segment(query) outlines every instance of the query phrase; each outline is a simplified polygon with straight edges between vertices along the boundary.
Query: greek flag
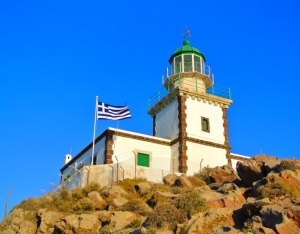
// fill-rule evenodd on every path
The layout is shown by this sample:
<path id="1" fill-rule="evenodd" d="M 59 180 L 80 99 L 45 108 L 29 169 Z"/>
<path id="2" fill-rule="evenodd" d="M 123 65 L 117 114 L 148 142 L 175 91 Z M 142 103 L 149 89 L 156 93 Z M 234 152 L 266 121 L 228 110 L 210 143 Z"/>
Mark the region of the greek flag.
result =
<path id="1" fill-rule="evenodd" d="M 122 119 L 131 118 L 131 116 L 128 106 L 114 106 L 107 104 L 98 101 L 97 116 L 98 119 L 103 119 L 118 120 Z"/>

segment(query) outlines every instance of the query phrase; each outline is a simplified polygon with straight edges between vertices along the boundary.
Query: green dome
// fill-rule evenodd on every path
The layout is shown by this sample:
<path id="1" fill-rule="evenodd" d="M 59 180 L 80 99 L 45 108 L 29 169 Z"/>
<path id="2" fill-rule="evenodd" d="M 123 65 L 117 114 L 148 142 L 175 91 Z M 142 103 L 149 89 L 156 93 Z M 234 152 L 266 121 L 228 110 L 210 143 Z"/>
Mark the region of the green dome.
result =
<path id="1" fill-rule="evenodd" d="M 170 56 L 169 63 L 171 63 L 173 59 L 173 58 L 181 54 L 195 54 L 201 56 L 204 62 L 206 61 L 205 57 L 204 56 L 197 48 L 193 47 L 190 45 L 190 41 L 188 40 L 184 40 L 183 45 L 182 47 L 177 49 L 171 57 Z"/>

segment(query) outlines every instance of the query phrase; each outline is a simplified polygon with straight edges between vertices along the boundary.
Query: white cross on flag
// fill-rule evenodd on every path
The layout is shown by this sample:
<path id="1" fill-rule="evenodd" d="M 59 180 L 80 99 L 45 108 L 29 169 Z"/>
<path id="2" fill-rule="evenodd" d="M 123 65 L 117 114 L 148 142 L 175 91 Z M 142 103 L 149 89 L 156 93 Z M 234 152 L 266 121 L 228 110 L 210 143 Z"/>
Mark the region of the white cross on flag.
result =
<path id="1" fill-rule="evenodd" d="M 131 118 L 131 115 L 128 106 L 114 106 L 107 104 L 98 101 L 97 114 L 97 119 L 103 119 L 118 120 L 122 119 Z"/>

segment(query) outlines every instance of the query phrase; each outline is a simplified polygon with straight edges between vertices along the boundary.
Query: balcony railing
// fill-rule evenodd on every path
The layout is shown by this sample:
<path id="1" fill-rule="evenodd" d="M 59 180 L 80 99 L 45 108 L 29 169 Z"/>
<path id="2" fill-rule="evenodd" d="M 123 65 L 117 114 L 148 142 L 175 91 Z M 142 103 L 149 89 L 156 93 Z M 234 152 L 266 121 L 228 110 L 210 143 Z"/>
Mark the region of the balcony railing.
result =
<path id="1" fill-rule="evenodd" d="M 206 93 L 231 100 L 231 93 L 230 88 L 227 88 L 219 85 L 213 84 L 210 88 L 206 90 Z M 167 88 L 163 87 L 160 89 L 153 95 L 148 99 L 148 109 L 152 108 L 152 107 L 163 99 L 172 91 L 170 88 L 166 89 Z M 184 87 L 185 87 L 192 91 L 198 91 L 202 90 L 198 87 L 197 79 L 192 79 L 195 81 L 193 82 L 189 82 L 188 86 L 185 82 Z M 181 82 L 178 82 L 178 86 L 175 89 L 182 86 Z"/>

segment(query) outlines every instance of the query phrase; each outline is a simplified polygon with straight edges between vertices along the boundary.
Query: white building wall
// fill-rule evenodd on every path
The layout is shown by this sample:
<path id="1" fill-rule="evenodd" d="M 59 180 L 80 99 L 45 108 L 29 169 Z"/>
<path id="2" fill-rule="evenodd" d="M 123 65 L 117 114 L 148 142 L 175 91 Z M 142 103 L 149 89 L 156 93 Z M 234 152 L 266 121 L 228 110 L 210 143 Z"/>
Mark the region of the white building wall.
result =
<path id="1" fill-rule="evenodd" d="M 148 142 L 145 140 L 139 140 L 125 137 L 121 136 L 116 136 L 114 143 L 114 155 L 112 159 L 115 164 L 117 161 L 115 156 L 117 156 L 119 163 L 124 162 L 132 163 L 132 159 L 135 157 L 133 152 L 149 153 L 150 157 L 150 168 L 154 168 L 166 170 L 170 170 L 171 164 L 171 150 L 170 146 L 166 145 L 158 144 L 152 142 Z M 165 141 L 168 142 L 170 141 Z"/>
<path id="2" fill-rule="evenodd" d="M 156 136 L 159 137 L 169 139 L 173 139 L 177 138 L 179 132 L 178 131 L 178 126 L 179 122 L 178 117 L 178 104 L 177 100 L 175 100 L 159 112 L 156 115 Z"/>
<path id="3" fill-rule="evenodd" d="M 172 164 L 171 162 L 172 167 L 171 165 L 171 170 L 173 173 L 173 169 L 174 167 L 174 172 L 178 172 L 179 170 L 178 171 L 179 167 L 179 163 L 178 159 L 179 155 L 179 143 L 177 143 L 173 145 L 172 144 L 171 148 Z M 174 156 L 174 160 L 173 162 L 173 158 Z"/>
<path id="4" fill-rule="evenodd" d="M 222 110 L 220 106 L 215 106 L 213 103 L 209 105 L 208 100 L 205 104 L 203 101 L 197 101 L 196 99 L 192 100 L 191 98 L 187 98 L 186 103 L 186 107 L 187 120 L 186 118 L 187 126 L 187 133 L 189 137 L 200 139 L 217 143 L 224 144 L 225 139 L 224 135 L 223 118 L 223 114 Z M 202 131 L 201 120 L 201 116 L 209 119 L 210 128 L 210 132 Z"/>
<path id="5" fill-rule="evenodd" d="M 213 167 L 227 165 L 228 162 L 226 156 L 226 150 L 224 149 L 212 147 L 210 146 L 202 145 L 190 142 L 187 142 L 187 152 L 188 158 L 187 162 L 188 170 L 187 174 L 189 175 L 193 175 L 195 173 L 199 172 L 200 168 L 200 163 L 203 158 L 201 165 L 202 170 L 206 166 Z"/>

